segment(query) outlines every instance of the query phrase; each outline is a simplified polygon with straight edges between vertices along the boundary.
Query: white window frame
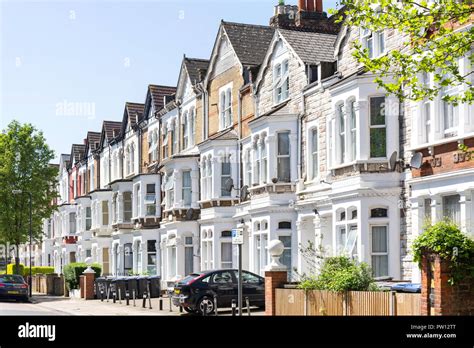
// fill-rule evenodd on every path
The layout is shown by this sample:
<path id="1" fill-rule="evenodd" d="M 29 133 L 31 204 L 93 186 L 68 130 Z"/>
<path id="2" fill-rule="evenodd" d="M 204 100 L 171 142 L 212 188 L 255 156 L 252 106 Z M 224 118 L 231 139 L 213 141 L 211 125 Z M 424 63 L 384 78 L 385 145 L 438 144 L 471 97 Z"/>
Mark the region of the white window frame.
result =
<path id="1" fill-rule="evenodd" d="M 357 158 L 357 122 L 356 103 L 355 99 L 350 99 L 347 104 L 348 114 L 348 118 L 347 122 L 349 131 L 348 138 L 349 138 L 347 142 L 349 148 L 348 151 L 348 158 L 349 162 L 355 161 Z"/>
<path id="2" fill-rule="evenodd" d="M 319 176 L 319 138 L 319 130 L 317 126 L 313 126 L 309 131 L 309 137 L 310 141 L 308 142 L 309 148 L 309 168 L 310 176 L 311 180 L 316 180 Z"/>
<path id="3" fill-rule="evenodd" d="M 346 162 L 346 145 L 347 143 L 346 138 L 347 134 L 346 125 L 346 115 L 344 103 L 342 102 L 336 105 L 336 112 L 337 134 L 337 139 L 338 147 L 337 145 L 338 153 L 338 164 L 342 164 Z"/>
<path id="4" fill-rule="evenodd" d="M 283 58 L 285 59 L 280 59 L 274 62 L 273 73 L 273 80 L 274 100 L 274 104 L 279 104 L 289 99 L 290 95 L 289 78 L 289 58 Z"/>
<path id="5" fill-rule="evenodd" d="M 389 245 L 390 247 L 389 234 L 389 224 L 387 223 L 381 223 L 379 224 L 375 223 L 371 223 L 370 226 L 370 241 L 371 259 L 370 261 L 373 268 L 373 257 L 386 257 L 387 259 L 387 274 L 385 275 L 380 275 L 375 277 L 385 277 L 389 275 L 390 273 L 390 261 L 389 256 L 390 252 Z M 373 231 L 374 227 L 385 227 L 386 237 L 386 252 L 374 252 L 373 249 L 373 237 L 374 239 Z"/>
<path id="6" fill-rule="evenodd" d="M 191 170 L 183 170 L 182 175 L 182 194 L 183 206 L 187 207 L 192 205 L 192 181 Z M 185 175 L 189 175 L 189 186 L 185 186 Z M 186 202 L 185 198 L 186 194 L 186 192 L 189 192 L 189 202 Z"/>
<path id="7" fill-rule="evenodd" d="M 291 176 L 292 172 L 291 163 L 291 133 L 292 132 L 284 130 L 286 131 L 279 131 L 276 133 L 277 139 L 276 157 L 277 159 L 277 174 L 278 176 L 280 163 L 279 160 L 282 159 L 287 159 L 288 163 L 288 167 L 289 175 L 288 181 L 281 180 L 281 178 L 278 178 L 278 181 L 285 182 L 291 182 Z M 281 154 L 279 152 L 279 138 L 280 134 L 287 134 L 288 138 L 288 153 L 287 155 Z"/>
<path id="8" fill-rule="evenodd" d="M 219 89 L 219 120 L 220 130 L 223 130 L 232 126 L 233 122 L 232 102 L 233 98 L 233 83 L 229 83 Z"/>
<path id="9" fill-rule="evenodd" d="M 369 157 L 372 159 L 376 158 L 379 159 L 383 159 L 387 158 L 388 144 L 388 136 L 387 119 L 387 115 L 385 111 L 384 116 L 384 124 L 382 125 L 372 125 L 371 120 L 372 119 L 371 112 L 371 100 L 373 99 L 380 98 L 384 98 L 384 104 L 386 107 L 387 103 L 387 99 L 385 95 L 373 95 L 368 98 L 369 105 L 368 106 L 368 114 L 369 128 Z M 371 131 L 373 129 L 385 129 L 385 156 L 379 157 L 372 157 L 371 144 L 372 140 Z M 383 106 L 382 109 L 386 109 Z"/>
<path id="10" fill-rule="evenodd" d="M 363 48 L 367 49 L 369 53 L 369 58 L 373 59 L 378 57 L 382 55 L 386 52 L 385 36 L 385 32 L 383 31 L 374 32 L 365 28 L 360 28 L 360 40 Z"/>

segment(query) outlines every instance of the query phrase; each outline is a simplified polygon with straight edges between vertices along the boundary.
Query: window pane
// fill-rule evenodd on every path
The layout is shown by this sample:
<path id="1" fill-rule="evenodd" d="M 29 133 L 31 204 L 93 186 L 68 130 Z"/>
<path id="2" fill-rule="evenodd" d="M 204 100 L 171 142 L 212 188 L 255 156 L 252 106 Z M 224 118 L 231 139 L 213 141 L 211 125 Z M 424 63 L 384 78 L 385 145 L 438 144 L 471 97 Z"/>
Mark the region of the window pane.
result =
<path id="1" fill-rule="evenodd" d="M 285 133 L 278 133 L 278 155 L 289 155 L 289 146 L 290 148 L 289 139 L 289 133 L 287 132 L 283 132 Z"/>
<path id="2" fill-rule="evenodd" d="M 148 240 L 147 243 L 147 251 L 150 252 L 156 252 L 156 240 Z"/>
<path id="3" fill-rule="evenodd" d="M 372 252 L 375 253 L 384 253 L 388 252 L 387 237 L 387 226 L 373 226 L 372 229 Z"/>
<path id="4" fill-rule="evenodd" d="M 127 270 L 131 270 L 133 267 L 133 255 L 132 244 L 130 243 L 124 245 L 124 269 Z"/>
<path id="5" fill-rule="evenodd" d="M 372 97 L 374 98 L 370 98 L 370 115 L 371 125 L 385 125 L 385 97 Z"/>
<path id="6" fill-rule="evenodd" d="M 185 247 L 185 274 L 186 276 L 192 273 L 193 273 L 193 247 Z"/>
<path id="7" fill-rule="evenodd" d="M 279 239 L 284 245 L 285 248 L 291 248 L 291 236 L 280 236 Z"/>
<path id="8" fill-rule="evenodd" d="M 388 276 L 388 256 L 386 255 L 378 255 L 376 256 L 372 256 L 372 268 L 374 276 L 375 277 L 379 277 Z"/>
<path id="9" fill-rule="evenodd" d="M 288 157 L 284 158 L 279 158 L 278 161 L 278 181 L 285 182 L 290 182 L 290 159 L 291 158 Z"/>
<path id="10" fill-rule="evenodd" d="M 460 223 L 460 195 L 451 195 L 453 196 L 449 196 L 443 197 L 443 217 L 447 218 L 458 224 Z"/>
<path id="11" fill-rule="evenodd" d="M 374 128 L 370 129 L 370 141 L 371 153 L 371 157 L 375 158 L 380 157 L 386 157 L 386 129 L 384 128 Z"/>

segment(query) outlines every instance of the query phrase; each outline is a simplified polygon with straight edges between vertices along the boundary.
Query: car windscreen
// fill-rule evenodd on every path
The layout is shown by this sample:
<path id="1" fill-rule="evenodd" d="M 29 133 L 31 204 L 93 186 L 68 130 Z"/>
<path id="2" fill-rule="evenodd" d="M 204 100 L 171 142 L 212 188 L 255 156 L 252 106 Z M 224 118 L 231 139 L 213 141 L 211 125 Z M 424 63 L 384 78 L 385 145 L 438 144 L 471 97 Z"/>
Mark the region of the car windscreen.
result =
<path id="1" fill-rule="evenodd" d="M 24 282 L 23 278 L 21 276 L 11 275 L 0 275 L 0 283 L 4 283 L 19 284 L 23 284 Z"/>

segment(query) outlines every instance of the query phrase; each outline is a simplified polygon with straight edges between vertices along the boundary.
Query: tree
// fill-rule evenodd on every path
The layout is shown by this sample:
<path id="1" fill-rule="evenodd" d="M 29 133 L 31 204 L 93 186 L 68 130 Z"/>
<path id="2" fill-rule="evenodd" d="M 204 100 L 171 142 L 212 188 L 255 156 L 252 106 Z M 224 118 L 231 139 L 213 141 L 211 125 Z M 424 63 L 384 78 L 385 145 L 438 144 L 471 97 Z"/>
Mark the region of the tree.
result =
<path id="1" fill-rule="evenodd" d="M 31 192 L 32 200 L 32 233 L 35 240 L 42 240 L 42 220 L 49 217 L 55 208 L 51 201 L 58 196 L 57 187 L 57 169 L 49 164 L 54 157 L 54 153 L 46 143 L 43 134 L 30 124 L 22 125 L 16 121 L 12 121 L 0 135 L 0 241 L 16 246 L 15 264 L 19 266 L 19 246 L 29 240 L 29 197 L 27 192 Z M 20 195 L 13 195 L 12 190 L 20 190 L 24 193 Z"/>
<path id="2" fill-rule="evenodd" d="M 473 62 L 472 51 L 474 28 L 469 26 L 474 10 L 469 1 L 449 0 L 436 0 L 432 1 L 422 0 L 340 0 L 340 5 L 344 6 L 340 12 L 332 11 L 340 21 L 344 21 L 345 25 L 364 28 L 373 32 L 396 31 L 403 39 L 396 48 L 379 57 L 371 58 L 367 49 L 362 46 L 360 42 L 356 42 L 354 56 L 367 70 L 378 75 L 375 82 L 389 93 L 395 95 L 402 100 L 412 100 L 416 101 L 435 98 L 443 88 L 466 86 L 463 92 L 450 96 L 443 96 L 443 100 L 453 103 L 472 103 L 473 96 L 472 72 L 464 72 L 460 70 L 459 59 L 466 57 L 469 63 Z M 433 86 L 426 85 L 422 78 L 423 74 L 433 74 Z"/>

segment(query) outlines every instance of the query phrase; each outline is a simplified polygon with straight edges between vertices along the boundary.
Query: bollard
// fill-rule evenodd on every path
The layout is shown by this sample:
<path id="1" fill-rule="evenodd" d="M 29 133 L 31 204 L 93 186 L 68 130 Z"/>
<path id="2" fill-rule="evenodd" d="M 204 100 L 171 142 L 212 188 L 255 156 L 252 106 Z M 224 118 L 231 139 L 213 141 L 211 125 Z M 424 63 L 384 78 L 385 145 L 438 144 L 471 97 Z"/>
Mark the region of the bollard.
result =
<path id="1" fill-rule="evenodd" d="M 146 294 L 143 294 L 143 299 L 142 308 L 146 308 Z"/>
<path id="2" fill-rule="evenodd" d="M 203 316 L 207 316 L 207 312 L 208 310 L 207 306 L 207 302 L 204 302 L 203 307 Z"/>
<path id="3" fill-rule="evenodd" d="M 114 290 L 113 295 L 113 302 L 115 305 L 117 297 L 116 294 L 116 293 Z"/>
<path id="4" fill-rule="evenodd" d="M 234 299 L 232 299 L 232 316 L 236 316 L 236 300 Z"/>
<path id="5" fill-rule="evenodd" d="M 126 305 L 129 306 L 129 293 L 127 290 L 125 295 L 126 299 Z"/>
<path id="6" fill-rule="evenodd" d="M 103 291 L 103 290 L 100 290 L 100 298 L 102 303 L 104 299 L 103 294 L 104 296 Z"/>
<path id="7" fill-rule="evenodd" d="M 214 303 L 215 313 L 214 311 L 215 316 L 218 316 L 218 312 L 217 301 L 217 297 L 218 296 L 214 295 Z"/>
<path id="8" fill-rule="evenodd" d="M 107 290 L 107 302 L 109 302 L 110 292 L 111 288 L 110 290 L 110 286 Z"/>
<path id="9" fill-rule="evenodd" d="M 179 306 L 179 312 L 182 313 L 183 313 L 183 307 L 181 306 Z"/>
<path id="10" fill-rule="evenodd" d="M 170 312 L 174 311 L 172 309 L 172 299 L 170 295 L 169 298 L 169 312 Z"/>
<path id="11" fill-rule="evenodd" d="M 121 300 L 122 300 L 121 288 L 118 289 L 119 304 L 122 304 Z"/>
<path id="12" fill-rule="evenodd" d="M 133 300 L 133 306 L 136 307 L 136 302 L 135 304 L 136 297 L 136 293 L 134 288 L 132 292 Z"/>
<path id="13" fill-rule="evenodd" d="M 148 281 L 147 286 L 147 294 L 149 302 L 149 309 L 152 309 L 151 297 L 150 284 Z"/>
<path id="14" fill-rule="evenodd" d="M 159 299 L 159 310 L 162 311 L 163 311 L 163 299 L 161 296 Z"/>
<path id="15" fill-rule="evenodd" d="M 245 298 L 247 310 L 248 314 L 248 316 L 251 316 L 250 306 L 249 299 L 248 297 Z"/>

